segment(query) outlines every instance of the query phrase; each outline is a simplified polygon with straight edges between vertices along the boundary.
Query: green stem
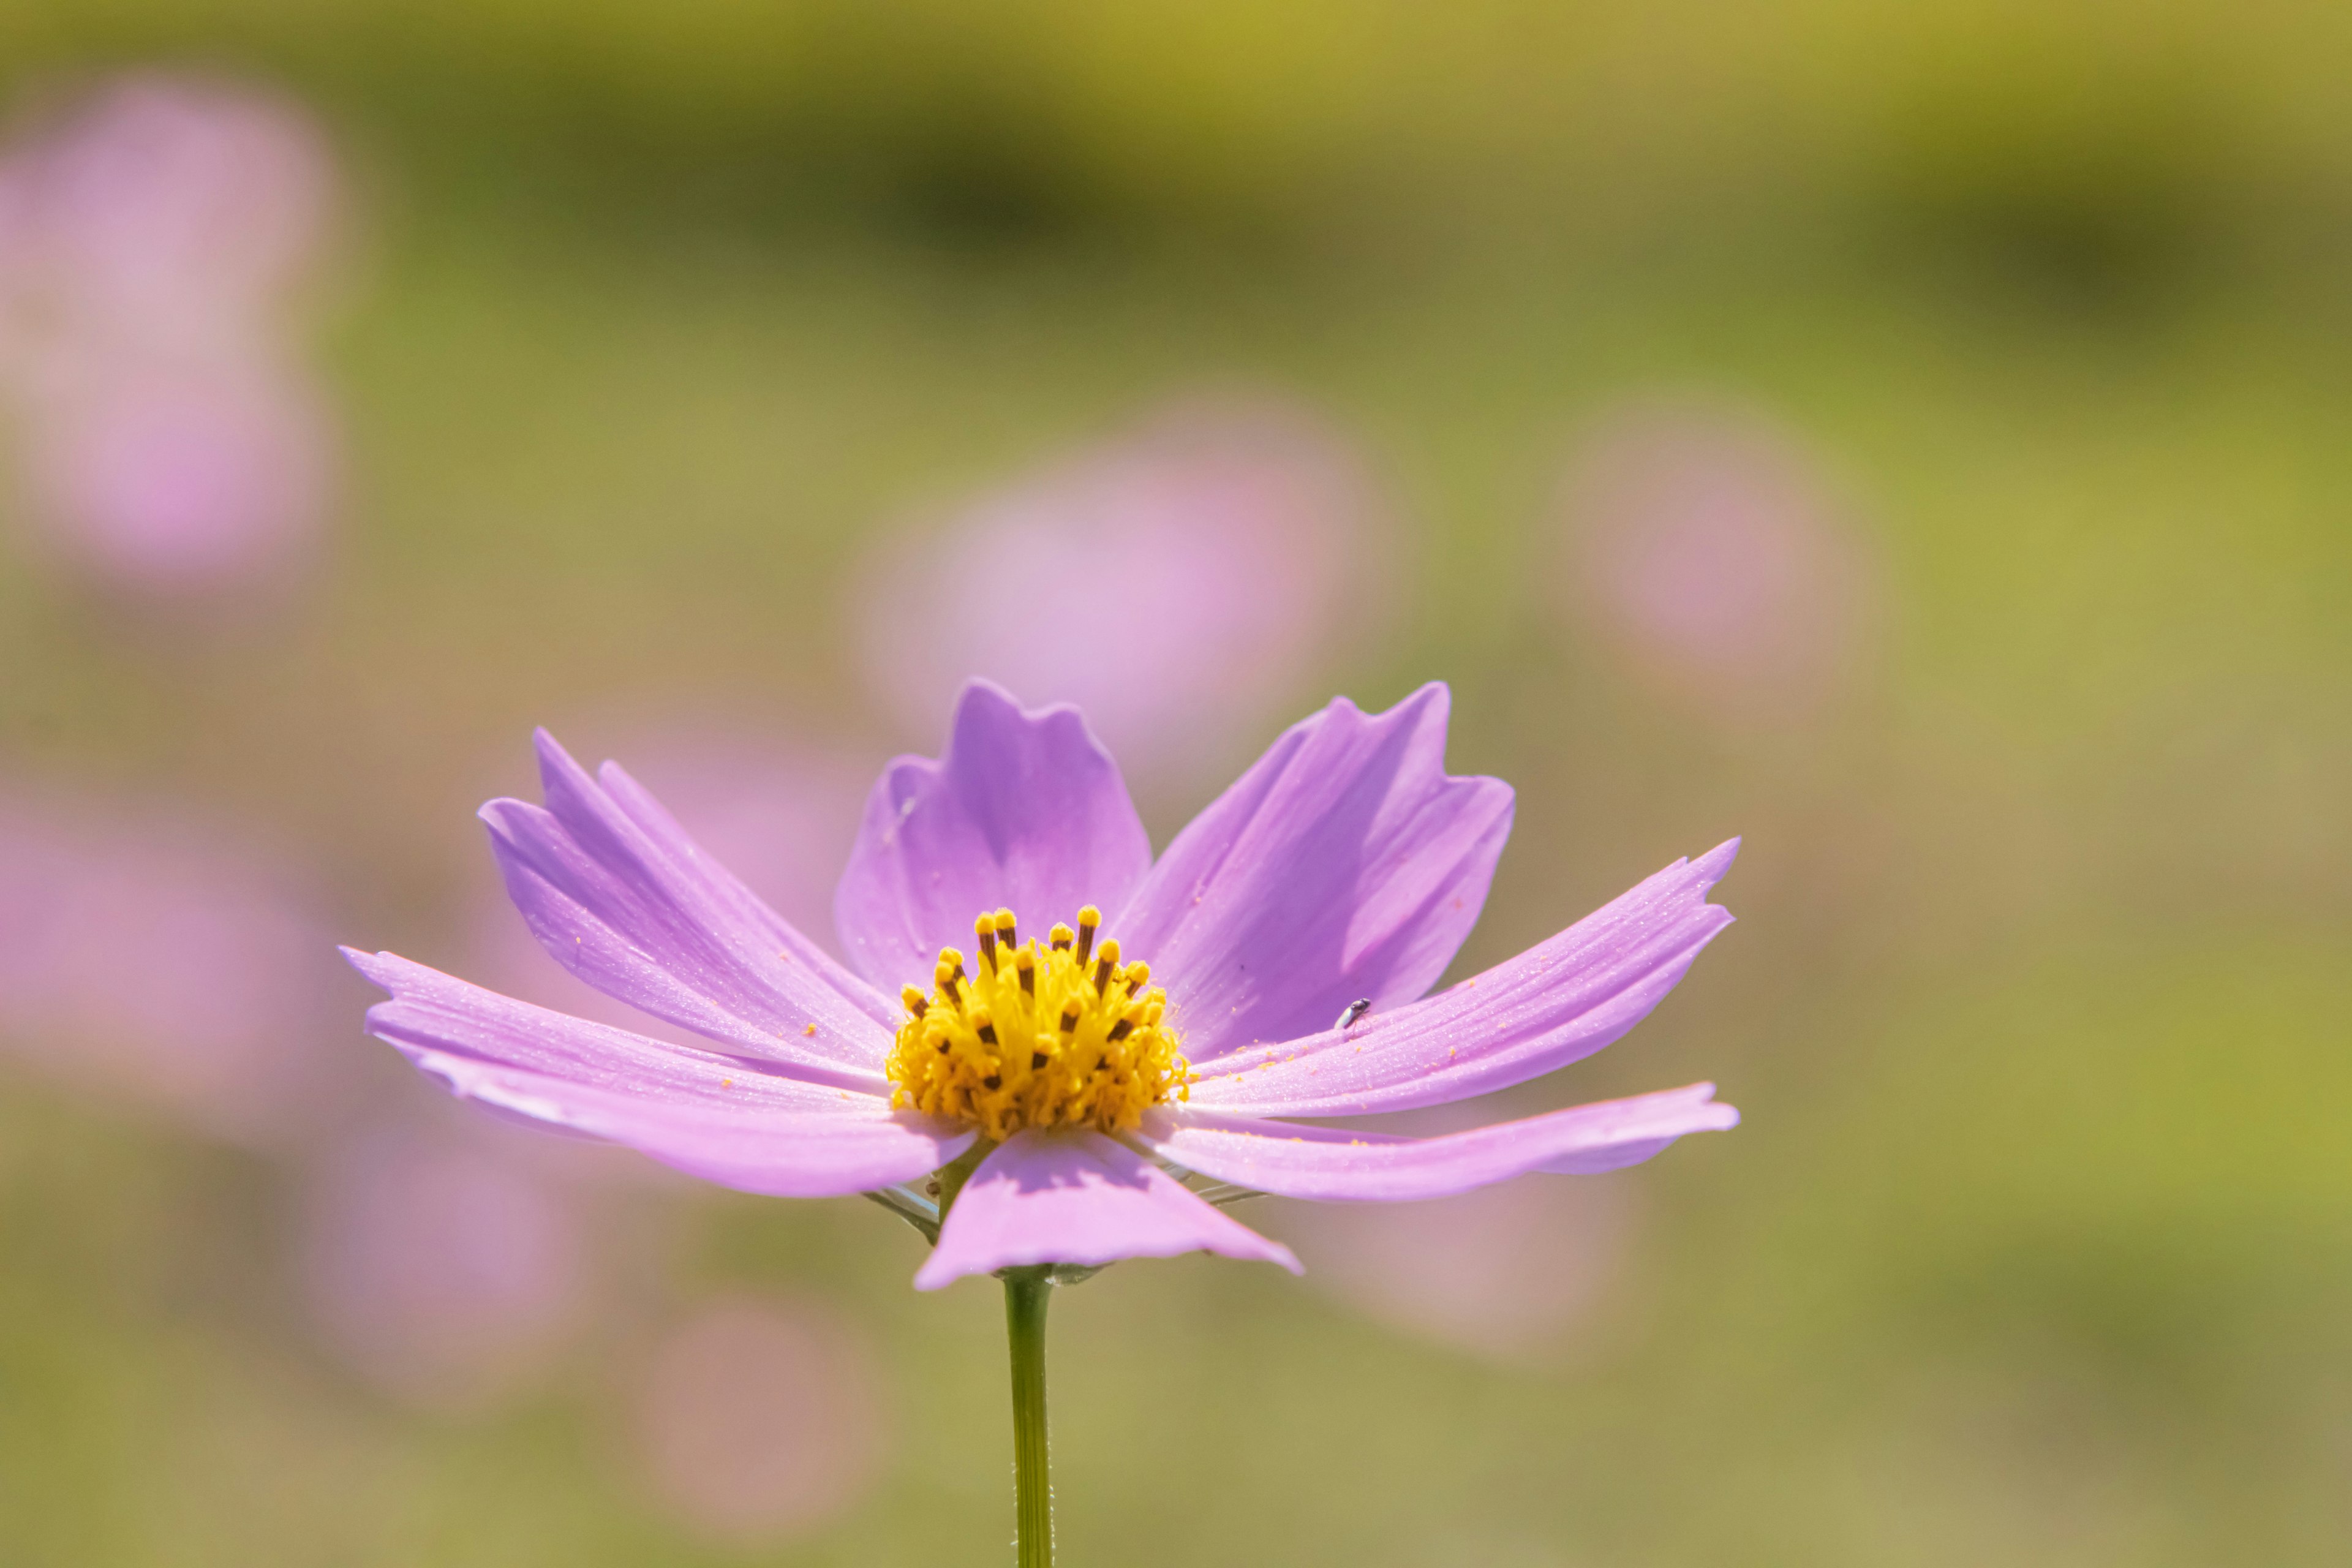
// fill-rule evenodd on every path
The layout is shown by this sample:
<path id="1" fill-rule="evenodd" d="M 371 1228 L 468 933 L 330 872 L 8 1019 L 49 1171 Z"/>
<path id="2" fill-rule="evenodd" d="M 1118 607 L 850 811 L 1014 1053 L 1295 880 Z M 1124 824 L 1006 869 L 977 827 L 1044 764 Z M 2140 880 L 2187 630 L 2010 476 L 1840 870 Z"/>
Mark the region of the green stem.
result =
<path id="1" fill-rule="evenodd" d="M 1053 1288 L 1046 1268 L 1010 1269 L 1004 1275 L 1011 1360 L 1016 1491 L 1016 1546 L 1018 1568 L 1051 1568 L 1053 1551 L 1045 1379 L 1045 1336 L 1048 1294 Z"/>

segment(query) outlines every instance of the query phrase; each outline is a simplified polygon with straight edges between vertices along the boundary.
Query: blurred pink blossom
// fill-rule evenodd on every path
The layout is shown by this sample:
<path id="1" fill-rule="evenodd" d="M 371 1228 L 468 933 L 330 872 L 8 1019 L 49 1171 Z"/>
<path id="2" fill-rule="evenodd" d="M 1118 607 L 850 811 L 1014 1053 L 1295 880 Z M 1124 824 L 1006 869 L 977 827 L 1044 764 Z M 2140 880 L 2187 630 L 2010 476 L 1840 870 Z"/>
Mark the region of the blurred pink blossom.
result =
<path id="1" fill-rule="evenodd" d="M 300 548 L 325 511 L 332 486 L 328 415 L 312 393 L 293 378 L 254 374 L 250 367 L 163 372 L 140 367 L 29 414 L 26 475 L 39 516 L 89 564 L 114 582 L 156 592 L 203 591 L 251 579 Z"/>
<path id="2" fill-rule="evenodd" d="M 1495 1185 L 1454 1197 L 1412 1204 L 1289 1205 L 1282 1229 L 1307 1267 L 1307 1276 L 1365 1315 L 1390 1327 L 1504 1363 L 1560 1352 L 1598 1316 L 1621 1276 L 1632 1226 L 1628 1188 L 1619 1177 L 1584 1176 L 1572 1180 L 1538 1178 Z"/>
<path id="3" fill-rule="evenodd" d="M 1847 679 L 1858 653 L 1871 577 L 1829 484 L 1798 441 L 1751 416 L 1667 409 L 1626 414 L 1605 425 L 1586 445 L 1563 488 L 1569 614 L 1598 628 L 1654 680 L 1725 718 L 1769 721 L 1801 718 L 1816 710 Z"/>
<path id="4" fill-rule="evenodd" d="M 9 339 L 51 334 L 68 353 L 102 351 L 110 345 L 142 354 L 175 350 L 202 355 L 232 339 L 268 338 L 278 329 L 288 293 L 302 285 L 324 245 L 336 196 L 333 162 L 316 122 L 289 100 L 248 87 L 151 71 L 121 78 L 87 97 L 61 120 L 35 131 L 0 161 L 0 274 L 9 280 Z"/>
<path id="5" fill-rule="evenodd" d="M 359 1136 L 327 1160 L 310 1184 L 301 1263 L 306 1295 L 325 1340 L 347 1364 L 384 1393 L 420 1406 L 460 1411 L 484 1408 L 521 1389 L 545 1369 L 582 1318 L 587 1275 L 581 1194 L 487 1138 L 441 1134 L 415 1126 L 387 1126 Z"/>
<path id="6" fill-rule="evenodd" d="M 676 1517 L 699 1535 L 739 1547 L 772 1543 L 809 1533 L 855 1504 L 879 1474 L 887 1448 L 881 1375 L 864 1344 L 835 1312 L 813 1301 L 736 1299 L 706 1305 L 671 1331 L 654 1352 L 638 1392 L 635 1426 L 639 1458 L 653 1492 Z"/>
<path id="7" fill-rule="evenodd" d="M 332 961 L 331 935 L 301 884 L 228 831 L 157 808 L 114 810 L 85 804 L 68 808 L 18 796 L 0 796 L 0 1039 L 14 1056 L 60 1076 L 166 1111 L 209 1134 L 253 1143 L 280 1141 L 311 1125 L 344 1079 L 349 1033 L 338 1021 L 345 984 Z"/>
<path id="8" fill-rule="evenodd" d="M 322 135 L 306 115 L 280 99 L 220 82 L 149 73 L 119 79 L 0 153 L 0 393 L 16 405 L 30 505 L 59 547 L 110 583 L 152 592 L 211 591 L 259 575 L 316 531 L 331 499 L 335 443 L 321 397 L 299 365 L 293 305 L 320 261 L 334 202 L 334 170 Z"/>
<path id="9" fill-rule="evenodd" d="M 1075 701 L 1132 776 L 1181 779 L 1220 767 L 1225 752 L 1286 710 L 1339 644 L 1381 619 L 1381 499 L 1355 454 L 1308 416 L 1276 405 L 1179 407 L 1111 444 L 1065 458 L 960 512 L 940 531 L 919 531 L 889 539 L 868 562 L 861 598 L 867 677 L 911 731 L 934 729 L 967 677 L 991 677 L 1028 704 Z"/>

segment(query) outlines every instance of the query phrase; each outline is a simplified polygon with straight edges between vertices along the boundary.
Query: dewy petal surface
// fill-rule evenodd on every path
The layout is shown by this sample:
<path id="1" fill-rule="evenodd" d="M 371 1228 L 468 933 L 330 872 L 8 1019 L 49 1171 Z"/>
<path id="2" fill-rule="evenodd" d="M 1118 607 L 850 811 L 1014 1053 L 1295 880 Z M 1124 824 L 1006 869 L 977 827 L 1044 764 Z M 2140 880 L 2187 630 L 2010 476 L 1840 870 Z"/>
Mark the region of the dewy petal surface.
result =
<path id="1" fill-rule="evenodd" d="M 1453 1195 L 1532 1172 L 1591 1174 L 1645 1161 L 1685 1134 L 1736 1126 L 1738 1111 L 1712 1100 L 1714 1085 L 1699 1084 L 1621 1100 L 1599 1102 L 1441 1137 L 1417 1139 L 1177 1110 L 1148 1118 L 1140 1136 L 1167 1160 L 1204 1175 L 1281 1195 L 1326 1202 L 1400 1202 Z"/>
<path id="2" fill-rule="evenodd" d="M 1341 1116 L 1427 1107 L 1507 1088 L 1594 1053 L 1619 1038 L 1649 1013 L 1684 974 L 1699 952 L 1733 917 L 1705 899 L 1738 853 L 1736 838 L 1694 861 L 1676 862 L 1555 937 L 1438 995 L 1383 1014 L 1376 1009 L 1355 1026 L 1227 1057 L 1192 1086 L 1189 1101 L 1206 1110 L 1273 1116 Z"/>
<path id="3" fill-rule="evenodd" d="M 1477 920 L 1511 822 L 1513 792 L 1498 779 L 1449 776 L 1443 770 L 1450 694 L 1433 683 L 1383 714 L 1367 715 L 1343 698 L 1286 731 L 1250 770 L 1176 837 L 1114 926 L 1129 954 L 1147 959 L 1169 992 L 1188 1058 L 1201 1065 L 1256 1042 L 1291 1039 L 1324 1028 L 1355 999 L 1369 998 L 1377 1012 L 1418 999 L 1444 971 Z"/>
<path id="4" fill-rule="evenodd" d="M 901 757 L 889 763 L 870 795 L 864 822 L 836 895 L 836 927 L 851 962 L 869 981 L 887 989 L 928 980 L 943 946 L 971 950 L 977 914 L 1011 907 L 1024 931 L 1042 931 L 1091 902 L 1109 911 L 1122 906 L 1150 864 L 1150 844 L 1117 766 L 1070 706 L 1024 711 L 1001 688 L 974 680 L 960 698 L 944 758 Z"/>
<path id="5" fill-rule="evenodd" d="M 574 974 L 610 995 L 748 1054 L 814 1067 L 876 1075 L 889 1047 L 892 1005 L 813 946 L 698 849 L 636 784 L 613 768 L 600 784 L 542 731 L 537 740 L 547 806 L 509 799 L 492 801 L 480 811 L 510 896 L 543 947 Z"/>
<path id="6" fill-rule="evenodd" d="M 975 1134 L 911 1114 L 892 1112 L 882 1096 L 793 1078 L 786 1069 L 716 1052 L 677 1047 L 504 997 L 393 954 L 346 951 L 353 967 L 393 996 L 370 1009 L 366 1026 L 459 1096 L 513 1118 L 630 1146 L 680 1170 L 725 1185 L 772 1195 L 839 1196 L 917 1179 L 968 1149 Z"/>
<path id="7" fill-rule="evenodd" d="M 954 1202 L 933 1253 L 914 1279 L 917 1289 L 934 1289 L 964 1276 L 1009 1267 L 1045 1263 L 1098 1265 L 1129 1258 L 1167 1257 L 1195 1251 L 1276 1262 L 1296 1273 L 1300 1267 L 1288 1249 L 1248 1229 L 1200 1198 L 1132 1149 L 1093 1131 L 1020 1132 L 983 1160 Z"/>

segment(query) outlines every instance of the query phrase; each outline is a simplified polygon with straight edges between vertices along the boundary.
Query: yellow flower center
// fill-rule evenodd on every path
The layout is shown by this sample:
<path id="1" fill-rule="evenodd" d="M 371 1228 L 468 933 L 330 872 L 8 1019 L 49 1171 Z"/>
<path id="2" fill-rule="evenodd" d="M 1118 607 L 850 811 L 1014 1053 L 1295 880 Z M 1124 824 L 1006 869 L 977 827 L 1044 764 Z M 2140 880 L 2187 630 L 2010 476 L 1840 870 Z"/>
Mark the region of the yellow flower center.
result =
<path id="1" fill-rule="evenodd" d="M 1189 1094 L 1190 1071 L 1165 1021 L 1165 991 L 1149 986 L 1150 968 L 1140 961 L 1121 964 L 1116 940 L 1095 943 L 1101 912 L 1091 905 L 1079 910 L 1077 929 L 1057 923 L 1045 942 L 1018 942 L 1013 911 L 1003 909 L 977 919 L 978 957 L 970 971 L 956 948 L 941 951 L 929 992 L 908 984 L 901 994 L 910 1017 L 900 1026 L 886 1070 L 894 1086 L 893 1104 L 971 1124 L 998 1142 L 1026 1127 L 1088 1126 L 1110 1133 L 1132 1131 L 1150 1106 Z"/>

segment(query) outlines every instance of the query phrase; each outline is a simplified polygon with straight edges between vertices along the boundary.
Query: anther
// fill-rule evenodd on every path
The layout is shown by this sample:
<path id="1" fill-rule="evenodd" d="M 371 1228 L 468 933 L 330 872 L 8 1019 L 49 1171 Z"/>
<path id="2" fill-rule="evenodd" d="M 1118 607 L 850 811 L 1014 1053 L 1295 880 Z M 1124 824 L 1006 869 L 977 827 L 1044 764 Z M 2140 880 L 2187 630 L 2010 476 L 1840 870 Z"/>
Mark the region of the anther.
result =
<path id="1" fill-rule="evenodd" d="M 891 1068 L 895 1104 L 913 1105 L 1009 1134 L 1025 1126 L 1093 1126 L 1109 1132 L 1130 1127 L 1150 1105 L 1182 1097 L 1189 1079 L 1166 1022 L 1167 999 L 1144 962 L 1122 962 L 1118 942 L 1103 938 L 1100 910 L 1088 904 L 1072 923 L 1055 923 L 1044 940 L 1021 943 L 1010 908 L 992 910 L 973 921 L 980 947 L 970 972 L 957 949 L 940 949 L 929 992 L 909 985 L 901 994 L 908 1016 L 900 1022 Z M 1011 1027 L 1000 1026 L 992 1014 L 994 1005 L 1014 1008 Z M 1013 976 L 1021 982 L 1018 994 L 998 988 Z M 1066 971 L 1056 954 L 1073 954 Z"/>

